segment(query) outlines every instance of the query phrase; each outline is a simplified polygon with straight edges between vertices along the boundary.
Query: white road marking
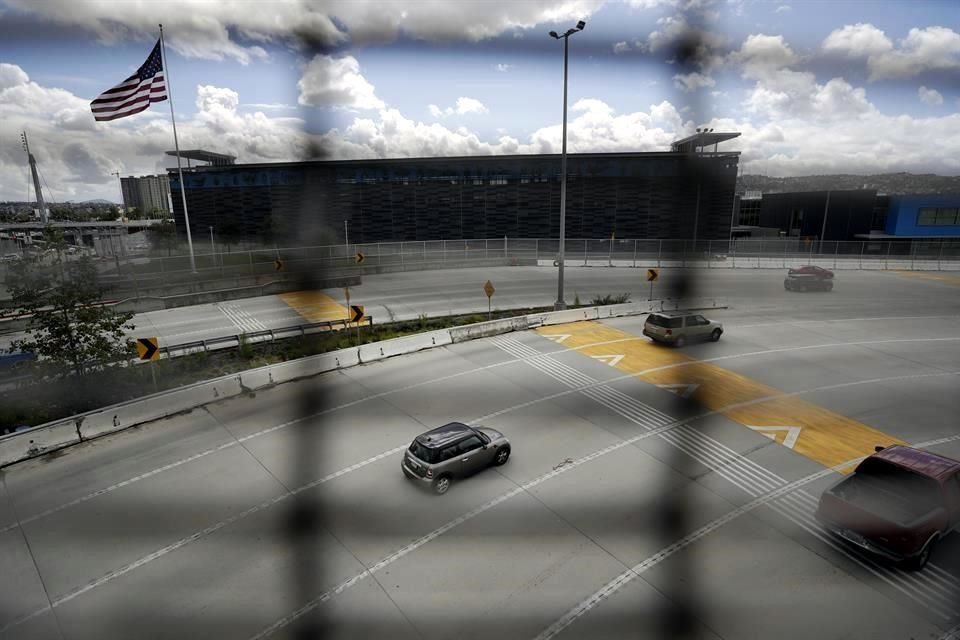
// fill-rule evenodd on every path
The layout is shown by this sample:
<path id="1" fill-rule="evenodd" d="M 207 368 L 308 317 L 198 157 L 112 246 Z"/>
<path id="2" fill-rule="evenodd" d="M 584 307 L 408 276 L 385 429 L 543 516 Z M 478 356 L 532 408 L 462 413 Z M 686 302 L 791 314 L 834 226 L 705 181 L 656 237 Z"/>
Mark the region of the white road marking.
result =
<path id="1" fill-rule="evenodd" d="M 743 406 L 756 405 L 782 396 L 778 395 L 742 402 L 677 421 L 671 421 L 639 435 L 616 443 L 579 459 L 556 467 L 551 471 L 500 496 L 429 533 L 365 570 L 340 583 L 297 610 L 277 621 L 255 636 L 252 640 L 260 640 L 287 626 L 338 594 L 441 535 L 512 497 L 549 479 L 616 450 L 653 436 L 665 436 L 682 429 L 687 438 L 698 438 L 701 452 L 706 445 L 714 448 L 709 455 L 697 457 L 720 475 L 729 478 L 751 478 L 761 486 L 777 488 L 719 519 L 694 539 L 672 545 L 675 549 L 653 562 L 652 566 L 727 522 L 758 506 L 834 472 L 859 462 L 864 458 L 857 458 L 832 468 L 825 469 L 795 482 L 784 484 L 785 480 L 701 433 L 686 426 L 693 421 Z M 607 381 L 591 383 L 507 408 L 469 422 L 480 423 L 492 417 L 562 396 L 607 384 Z M 639 575 L 634 567 L 618 578 L 624 584 Z M 568 372 L 554 372 L 558 375 L 581 380 L 588 377 L 574 370 L 572 374 Z M 522 361 L 527 362 L 541 362 L 544 358 L 542 353 Z M 738 486 L 746 486 L 750 495 L 761 493 L 750 486 L 738 481 Z M 798 395 L 824 390 L 830 387 L 819 388 L 792 393 Z M 499 346 L 504 341 L 499 336 L 491 341 Z M 740 467 L 733 470 L 727 469 L 731 464 Z M 957 375 L 953 372 L 930 375 Z M 570 368 L 559 363 L 558 369 Z M 524 351 L 533 347 L 521 345 Z M 957 435 L 949 440 L 960 439 Z M 633 421 L 640 423 L 634 416 Z"/>
<path id="2" fill-rule="evenodd" d="M 615 355 L 592 355 L 591 358 L 599 360 L 607 364 L 612 367 L 615 367 L 625 356 L 621 354 L 617 354 Z"/>
<path id="3" fill-rule="evenodd" d="M 522 358 L 483 366 L 418 382 L 373 394 L 329 408 L 319 412 L 270 427 L 241 438 L 176 461 L 124 481 L 96 491 L 23 520 L 24 524 L 41 518 L 167 470 L 173 469 L 226 448 L 290 427 L 298 423 L 359 405 L 372 400 L 500 367 L 524 363 Z M 844 346 L 844 343 L 830 343 L 821 345 L 810 345 L 744 353 L 671 364 L 620 376 L 587 386 L 597 387 L 667 369 L 701 363 L 709 363 L 722 360 L 760 356 L 775 352 L 779 353 L 816 348 L 830 348 Z M 885 381 L 903 380 L 950 375 L 960 375 L 960 371 L 925 374 L 913 374 L 872 379 L 819 388 L 814 390 L 787 393 L 777 397 L 789 397 L 819 390 L 826 390 Z M 546 353 L 538 353 L 537 357 L 556 355 L 591 347 L 642 339 L 637 336 L 593 343 Z M 578 390 L 570 390 L 524 403 L 522 407 L 531 406 L 544 401 L 573 393 Z M 18 527 L 19 522 L 0 529 L 0 533 Z M 504 410 L 489 414 L 493 417 L 510 411 Z M 867 341 L 854 344 L 869 345 L 874 342 Z M 941 340 L 936 338 L 919 340 Z M 960 338 L 947 338 L 947 340 L 956 340 Z"/>
<path id="4" fill-rule="evenodd" d="M 404 451 L 410 445 L 404 444 L 332 473 L 298 488 L 281 494 L 238 513 L 172 543 L 120 568 L 109 572 L 101 577 L 54 600 L 50 604 L 12 621 L 0 629 L 0 634 L 40 615 L 49 610 L 60 606 L 90 591 L 219 530 L 238 521 L 310 489 L 381 460 L 391 455 Z"/>
<path id="5" fill-rule="evenodd" d="M 692 384 L 678 383 L 676 384 L 656 384 L 657 387 L 675 394 L 682 398 L 687 399 L 699 388 L 700 384 Z"/>
<path id="6" fill-rule="evenodd" d="M 602 601 L 648 569 L 660 563 L 721 526 L 761 506 L 788 494 L 814 481 L 859 462 L 863 458 L 857 458 L 832 468 L 825 469 L 790 483 L 761 496 L 742 506 L 714 520 L 684 537 L 622 573 L 568 612 L 542 632 L 536 636 L 536 640 L 548 640 L 555 636 Z M 914 447 L 925 448 L 925 443 L 917 443 Z M 960 439 L 960 435 L 956 435 L 951 440 Z"/>
<path id="7" fill-rule="evenodd" d="M 753 430 L 758 432 L 776 442 L 777 433 L 782 432 L 786 433 L 782 444 L 788 448 L 793 449 L 803 428 L 796 426 L 764 426 L 744 425 Z"/>
<path id="8" fill-rule="evenodd" d="M 542 334 L 544 338 L 552 341 L 558 343 L 562 343 L 572 335 L 570 334 Z"/>

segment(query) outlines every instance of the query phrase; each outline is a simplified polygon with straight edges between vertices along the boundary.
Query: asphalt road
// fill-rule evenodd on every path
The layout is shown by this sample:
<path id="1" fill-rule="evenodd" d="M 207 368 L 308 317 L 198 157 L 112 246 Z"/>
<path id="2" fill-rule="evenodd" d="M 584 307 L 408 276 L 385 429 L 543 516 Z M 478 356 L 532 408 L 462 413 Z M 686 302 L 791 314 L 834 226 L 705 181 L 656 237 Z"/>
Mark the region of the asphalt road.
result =
<path id="1" fill-rule="evenodd" d="M 422 315 L 432 317 L 466 313 L 485 313 L 488 307 L 483 285 L 489 279 L 494 285 L 493 310 L 553 305 L 557 297 L 555 269 L 547 267 L 496 267 L 492 268 L 395 273 L 366 276 L 362 285 L 351 288 L 351 303 L 363 305 L 375 323 L 416 318 Z M 698 287 L 690 294 L 726 298 L 732 306 L 748 306 L 754 314 L 789 312 L 792 317 L 810 317 L 824 309 L 833 314 L 854 310 L 880 314 L 894 308 L 921 312 L 934 292 L 955 293 L 960 275 L 950 272 L 914 272 L 915 276 L 893 271 L 838 271 L 834 295 L 809 308 L 810 297 L 783 291 L 784 270 L 748 269 L 701 269 L 692 272 Z M 304 307 L 291 295 L 274 295 L 136 314 L 132 338 L 156 336 L 166 346 L 346 317 L 344 290 L 336 289 L 315 293 L 313 303 Z M 590 267 L 570 267 L 566 268 L 565 302 L 589 303 L 593 298 L 610 294 L 629 294 L 632 300 L 645 300 L 652 294 L 645 278 L 646 269 Z M 652 292 L 654 299 L 663 296 L 680 271 L 663 268 Z M 0 349 L 5 349 L 21 333 L 0 334 Z"/>
<path id="2" fill-rule="evenodd" d="M 851 638 L 939 638 L 960 622 L 960 535 L 943 540 L 925 571 L 912 575 L 876 562 L 827 537 L 811 517 L 816 498 L 839 475 L 827 467 L 883 443 L 906 441 L 959 458 L 960 301 L 956 284 L 912 275 L 845 274 L 832 294 L 786 294 L 775 274 L 758 273 L 729 287 L 732 308 L 713 315 L 726 325 L 721 342 L 661 350 L 640 337 L 642 317 L 576 324 L 470 342 L 375 363 L 231 400 L 3 470 L 0 505 L 0 638 L 290 638 L 311 622 L 336 638 Z M 403 449 L 416 434 L 452 419 L 484 424 L 505 432 L 514 447 L 508 464 L 455 484 L 443 498 L 418 490 L 398 469 Z"/>

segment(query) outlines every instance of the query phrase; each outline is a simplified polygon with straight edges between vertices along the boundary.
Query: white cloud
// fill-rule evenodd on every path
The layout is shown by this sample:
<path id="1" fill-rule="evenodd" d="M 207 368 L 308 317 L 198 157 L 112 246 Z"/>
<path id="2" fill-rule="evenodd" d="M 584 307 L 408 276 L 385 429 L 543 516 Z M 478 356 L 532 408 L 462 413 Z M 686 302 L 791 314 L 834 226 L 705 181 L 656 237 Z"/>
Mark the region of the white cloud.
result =
<path id="1" fill-rule="evenodd" d="M 613 44 L 613 52 L 618 55 L 623 53 L 628 52 L 632 49 L 631 45 L 625 41 L 621 41 Z"/>
<path id="2" fill-rule="evenodd" d="M 692 72 L 685 75 L 678 74 L 673 76 L 674 84 L 677 88 L 689 92 L 702 88 L 715 86 L 716 82 L 713 78 L 696 72 Z"/>
<path id="3" fill-rule="evenodd" d="M 780 5 L 775 9 L 775 13 L 779 13 L 788 12 L 792 10 L 792 7 L 789 5 Z"/>
<path id="4" fill-rule="evenodd" d="M 6 63 L 0 63 L 0 91 L 12 87 L 26 85 L 29 81 L 29 76 L 17 65 Z"/>
<path id="5" fill-rule="evenodd" d="M 167 104 L 156 105 L 137 115 L 110 122 L 95 122 L 90 111 L 89 100 L 60 89 L 42 86 L 33 81 L 16 65 L 0 66 L 0 119 L 8 131 L 27 131 L 42 176 L 49 188 L 47 198 L 54 202 L 100 198 L 120 200 L 112 170 L 129 176 L 161 172 L 174 161 L 163 152 L 174 147 Z M 183 148 L 201 148 L 237 155 L 240 162 L 264 162 L 296 159 L 306 153 L 308 139 L 303 132 L 303 122 L 296 118 L 271 118 L 261 113 L 238 114 L 239 95 L 229 88 L 202 85 L 197 88 L 196 103 L 199 110 L 193 118 L 178 118 L 179 141 Z M 26 197 L 27 161 L 17 136 L 0 137 L 0 199 L 21 200 Z"/>
<path id="6" fill-rule="evenodd" d="M 316 55 L 307 65 L 301 78 L 298 83 L 299 95 L 298 101 L 301 105 L 342 107 L 357 109 L 382 109 L 386 104 L 375 95 L 375 89 L 360 73 L 359 63 L 354 57 L 349 55 L 338 58 L 325 55 Z"/>
<path id="7" fill-rule="evenodd" d="M 515 65 L 503 63 L 498 63 L 496 66 L 496 71 L 504 73 L 509 71 L 509 69 L 513 68 Z"/>
<path id="8" fill-rule="evenodd" d="M 889 51 L 893 48 L 893 44 L 883 31 L 868 23 L 858 23 L 854 25 L 847 25 L 830 33 L 824 41 L 822 46 L 824 50 L 842 53 L 852 57 L 865 57 L 883 53 Z"/>
<path id="9" fill-rule="evenodd" d="M 743 77 L 751 79 L 760 79 L 798 62 L 799 58 L 786 42 L 782 35 L 773 36 L 762 34 L 750 34 L 739 49 L 728 56 L 729 61 L 740 67 Z"/>
<path id="10" fill-rule="evenodd" d="M 268 54 L 260 45 L 271 43 L 298 45 L 304 43 L 322 49 L 344 45 L 391 41 L 405 35 L 418 40 L 461 40 L 478 41 L 511 32 L 521 36 L 523 30 L 547 23 L 588 19 L 606 0 L 566 0 L 560 4 L 552 0 L 486 0 L 482 2 L 451 2 L 447 0 L 419 0 L 407 3 L 348 0 L 273 0 L 260 9 L 252 8 L 249 0 L 164 0 L 161 10 L 167 44 L 184 55 L 213 59 L 232 58 L 245 64 Z M 86 30 L 106 44 L 132 40 L 148 41 L 156 37 L 159 14 L 155 11 L 145 11 L 141 2 L 116 2 L 103 0 L 7 0 L 5 4 L 16 10 L 36 15 L 58 25 Z"/>
<path id="11" fill-rule="evenodd" d="M 899 42 L 899 48 L 874 55 L 867 60 L 872 79 L 912 77 L 928 70 L 960 69 L 960 34 L 948 28 L 935 26 L 924 29 L 914 28 L 909 31 L 908 36 Z"/>
<path id="12" fill-rule="evenodd" d="M 727 43 L 726 36 L 690 24 L 683 14 L 661 18 L 657 20 L 658 28 L 648 35 L 645 43 L 636 43 L 636 48 L 654 53 L 660 52 L 669 54 L 679 47 L 688 43 L 695 42 L 696 46 L 691 56 L 691 60 L 697 64 L 702 70 L 708 73 L 722 63 L 722 56 L 716 52 Z"/>
<path id="13" fill-rule="evenodd" d="M 895 46 L 885 33 L 872 24 L 861 24 L 848 25 L 831 33 L 823 43 L 824 50 L 842 53 L 850 57 L 866 59 L 871 80 L 911 77 L 930 70 L 960 70 L 960 34 L 947 27 L 934 26 L 921 29 L 913 28 Z"/>
<path id="14" fill-rule="evenodd" d="M 488 109 L 483 103 L 476 99 L 468 97 L 459 97 L 456 101 L 455 106 L 442 109 L 434 104 L 428 105 L 428 109 L 432 116 L 436 118 L 445 117 L 453 115 L 482 114 L 488 113 Z"/>
<path id="15" fill-rule="evenodd" d="M 942 105 L 944 101 L 942 94 L 938 91 L 934 89 L 929 89 L 922 85 L 918 90 L 918 95 L 921 101 L 929 105 L 936 106 Z"/>

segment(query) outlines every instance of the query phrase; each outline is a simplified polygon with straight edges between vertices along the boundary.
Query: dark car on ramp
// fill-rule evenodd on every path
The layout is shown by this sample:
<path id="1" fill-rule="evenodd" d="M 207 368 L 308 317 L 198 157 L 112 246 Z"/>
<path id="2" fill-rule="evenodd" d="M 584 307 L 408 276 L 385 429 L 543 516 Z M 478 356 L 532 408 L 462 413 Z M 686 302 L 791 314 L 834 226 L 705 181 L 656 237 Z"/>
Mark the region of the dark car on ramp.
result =
<path id="1" fill-rule="evenodd" d="M 784 282 L 784 289 L 790 291 L 831 291 L 834 286 L 834 272 L 815 265 L 805 265 L 797 268 L 790 268 Z"/>
<path id="2" fill-rule="evenodd" d="M 830 270 L 814 265 L 806 265 L 788 269 L 788 275 L 793 276 L 814 276 L 823 280 L 829 280 L 834 278 L 834 272 Z"/>
<path id="3" fill-rule="evenodd" d="M 403 456 L 401 467 L 407 478 L 415 480 L 424 486 L 429 486 L 438 494 L 445 494 L 455 479 L 470 476 L 490 466 L 499 466 L 506 463 L 511 453 L 510 443 L 501 432 L 485 427 L 474 427 L 458 422 L 452 422 L 417 436 Z"/>
<path id="4" fill-rule="evenodd" d="M 902 564 L 909 569 L 922 569 L 926 564 L 934 545 L 951 532 L 960 528 L 960 461 L 926 451 L 900 445 L 876 448 L 876 453 L 863 460 L 851 475 L 845 478 L 823 493 L 815 515 L 818 521 L 834 534 L 872 553 Z"/>

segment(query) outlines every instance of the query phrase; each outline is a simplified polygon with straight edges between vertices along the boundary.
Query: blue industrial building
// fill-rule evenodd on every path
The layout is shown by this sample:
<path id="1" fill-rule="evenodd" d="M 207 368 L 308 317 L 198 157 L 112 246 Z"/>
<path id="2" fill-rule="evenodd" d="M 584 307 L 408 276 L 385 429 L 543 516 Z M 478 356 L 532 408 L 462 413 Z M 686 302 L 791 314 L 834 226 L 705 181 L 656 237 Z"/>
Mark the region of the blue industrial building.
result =
<path id="1" fill-rule="evenodd" d="M 735 226 L 731 229 L 734 237 L 768 236 L 793 237 L 825 242 L 879 240 L 900 244 L 907 251 L 913 243 L 952 239 L 960 242 L 960 195 L 913 194 L 905 195 L 885 195 L 869 189 L 752 194 L 736 198 Z"/>
<path id="2" fill-rule="evenodd" d="M 884 232 L 892 238 L 960 238 L 960 195 L 902 195 L 890 197 Z"/>

